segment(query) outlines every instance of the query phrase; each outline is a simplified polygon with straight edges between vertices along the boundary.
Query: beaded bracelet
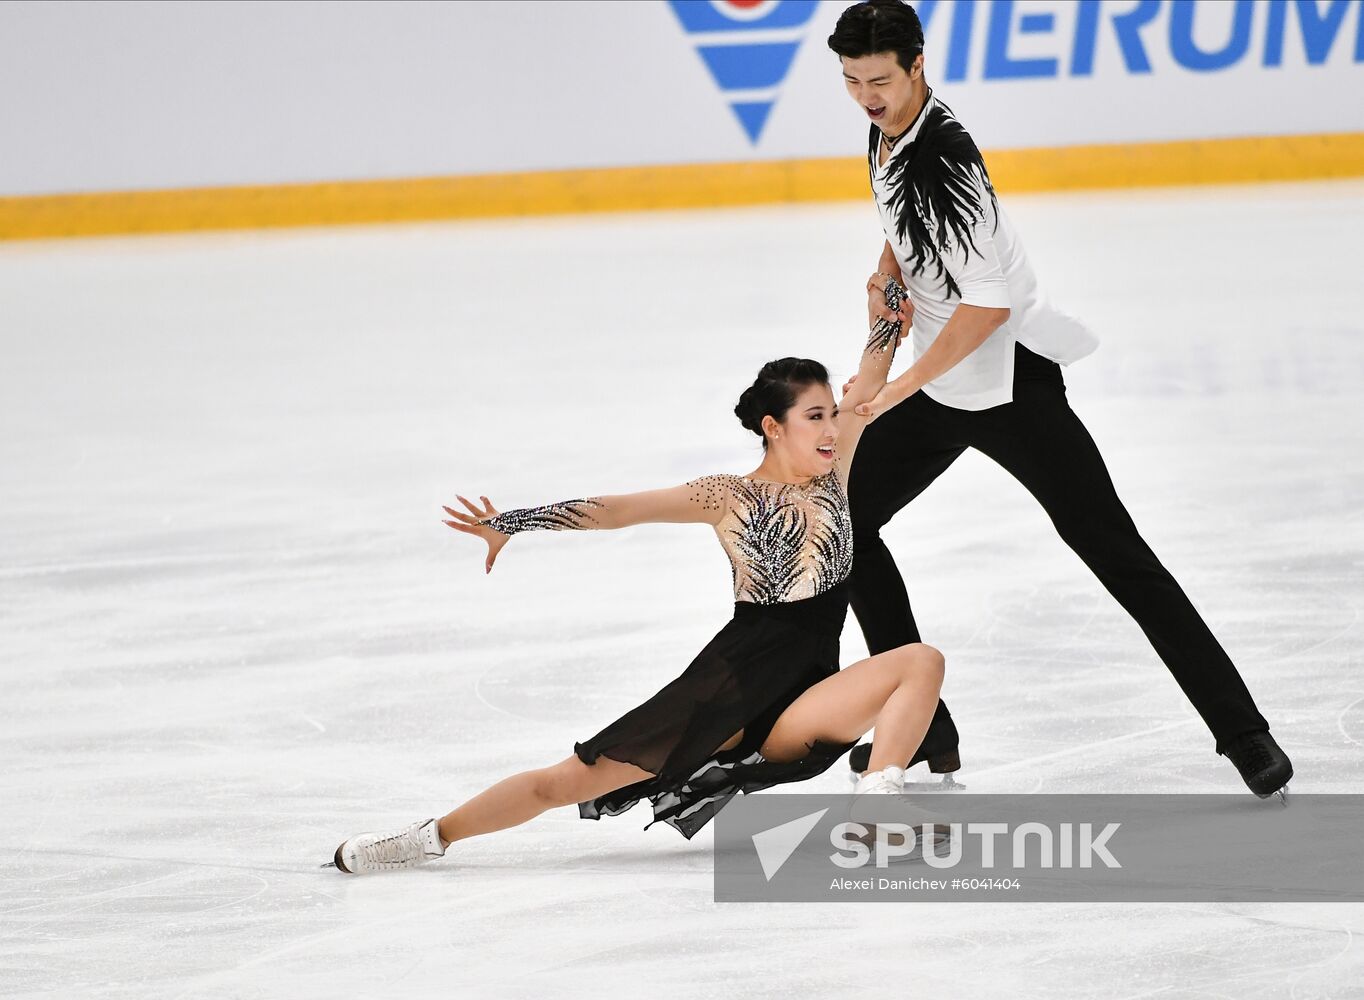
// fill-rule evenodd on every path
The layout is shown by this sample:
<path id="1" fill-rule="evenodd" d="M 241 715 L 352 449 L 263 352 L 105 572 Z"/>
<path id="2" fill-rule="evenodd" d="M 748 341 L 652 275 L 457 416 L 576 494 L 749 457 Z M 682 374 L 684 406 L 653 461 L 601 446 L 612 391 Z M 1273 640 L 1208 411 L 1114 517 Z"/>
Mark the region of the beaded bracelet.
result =
<path id="1" fill-rule="evenodd" d="M 897 279 L 892 275 L 886 272 L 878 271 L 871 277 L 880 276 L 887 278 L 888 284 L 897 283 Z M 874 282 L 869 279 L 866 287 L 869 292 L 874 286 Z"/>
<path id="2" fill-rule="evenodd" d="M 884 319 L 878 319 L 871 332 L 867 344 L 867 350 L 890 351 L 897 342 L 902 326 L 900 321 L 891 322 Z M 885 294 L 887 306 L 892 312 L 898 312 L 906 294 L 905 290 L 896 279 L 887 275 L 888 279 Z"/>

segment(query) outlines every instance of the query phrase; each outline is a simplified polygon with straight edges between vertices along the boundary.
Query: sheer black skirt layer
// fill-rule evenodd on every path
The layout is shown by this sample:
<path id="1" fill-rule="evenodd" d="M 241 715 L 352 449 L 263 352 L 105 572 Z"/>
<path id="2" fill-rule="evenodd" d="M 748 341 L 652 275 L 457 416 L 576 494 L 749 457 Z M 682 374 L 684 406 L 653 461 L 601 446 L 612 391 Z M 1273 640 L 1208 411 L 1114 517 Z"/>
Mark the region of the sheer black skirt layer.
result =
<path id="1" fill-rule="evenodd" d="M 781 714 L 802 692 L 839 670 L 839 638 L 847 611 L 847 581 L 811 599 L 770 605 L 736 602 L 734 617 L 679 676 L 646 701 L 573 750 L 589 766 L 601 756 L 639 766 L 656 776 L 579 804 L 580 816 L 592 819 L 624 812 L 646 797 L 652 802 L 655 822 L 663 821 L 690 839 L 734 796 L 784 783 L 802 781 L 824 772 L 854 745 L 812 741 L 804 758 L 785 763 L 765 760 L 758 751 Z M 739 745 L 721 753 L 716 750 L 743 729 Z"/>

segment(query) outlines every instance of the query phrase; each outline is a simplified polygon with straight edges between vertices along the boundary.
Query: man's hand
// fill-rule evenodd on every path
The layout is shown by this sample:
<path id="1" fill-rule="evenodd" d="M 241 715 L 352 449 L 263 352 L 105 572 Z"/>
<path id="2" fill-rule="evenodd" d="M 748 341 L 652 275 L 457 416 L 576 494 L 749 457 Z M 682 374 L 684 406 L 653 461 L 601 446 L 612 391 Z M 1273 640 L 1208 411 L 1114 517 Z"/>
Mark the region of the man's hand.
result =
<path id="1" fill-rule="evenodd" d="M 913 305 L 907 294 L 903 299 L 899 312 L 891 311 L 886 302 L 884 291 L 889 274 L 878 272 L 869 277 L 867 284 L 868 304 L 868 329 L 873 328 L 879 320 L 883 319 L 892 323 L 901 322 L 900 343 L 912 325 Z"/>
<path id="2" fill-rule="evenodd" d="M 869 423 L 873 422 L 879 415 L 901 402 L 905 397 L 904 387 L 900 379 L 886 383 L 872 400 L 856 406 L 854 411 L 857 415 L 866 417 Z"/>

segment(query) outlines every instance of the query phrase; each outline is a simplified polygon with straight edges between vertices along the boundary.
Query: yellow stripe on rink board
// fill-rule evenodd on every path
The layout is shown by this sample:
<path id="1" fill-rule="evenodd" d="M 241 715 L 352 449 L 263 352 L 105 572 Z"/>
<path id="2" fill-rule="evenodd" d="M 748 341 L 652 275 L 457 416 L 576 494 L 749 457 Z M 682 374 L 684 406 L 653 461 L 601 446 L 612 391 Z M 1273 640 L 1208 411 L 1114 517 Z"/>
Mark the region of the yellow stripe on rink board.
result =
<path id="1" fill-rule="evenodd" d="M 0 198 L 0 239 L 450 219 L 466 219 L 570 213 L 688 208 L 846 199 L 867 195 L 865 159 L 824 159 L 592 169 L 447 177 Z"/>
<path id="2" fill-rule="evenodd" d="M 985 157 L 994 185 L 1002 192 L 1042 191 L 1339 178 L 1364 176 L 1364 132 L 1084 146 L 986 152 Z"/>
<path id="3" fill-rule="evenodd" d="M 508 174 L 80 194 L 0 197 L 0 239 L 13 239 L 497 217 L 867 199 L 869 186 L 863 157 L 591 169 Z M 1364 176 L 1364 132 L 1280 137 L 1207 140 L 992 151 L 985 156 L 994 184 L 1003 193 Z"/>

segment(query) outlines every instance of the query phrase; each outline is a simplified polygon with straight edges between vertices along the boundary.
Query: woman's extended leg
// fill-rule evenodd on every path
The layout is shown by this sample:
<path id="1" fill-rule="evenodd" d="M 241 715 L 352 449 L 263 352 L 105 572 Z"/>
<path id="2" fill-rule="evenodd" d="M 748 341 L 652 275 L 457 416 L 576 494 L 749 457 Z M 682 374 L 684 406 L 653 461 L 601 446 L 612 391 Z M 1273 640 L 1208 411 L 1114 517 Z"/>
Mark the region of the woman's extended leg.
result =
<path id="1" fill-rule="evenodd" d="M 800 695 L 778 718 L 760 751 L 767 760 L 790 761 L 804 757 L 816 740 L 833 743 L 852 743 L 875 726 L 876 732 L 868 770 L 876 771 L 890 765 L 901 767 L 921 742 L 936 709 L 944 672 L 944 658 L 938 650 L 923 643 L 911 643 L 857 662 L 818 683 Z"/>
<path id="2" fill-rule="evenodd" d="M 550 808 L 593 800 L 617 789 L 653 779 L 654 772 L 601 755 L 593 765 L 586 765 L 576 754 L 550 766 L 513 775 L 486 789 L 437 821 L 432 819 L 392 832 L 360 834 L 345 841 L 337 848 L 332 864 L 347 874 L 365 874 L 420 865 L 442 856 L 452 842 L 522 824 Z M 738 741 L 737 735 L 726 747 Z"/>
<path id="3" fill-rule="evenodd" d="M 797 698 L 779 717 L 760 750 L 771 761 L 788 761 L 803 758 L 816 740 L 843 743 L 853 742 L 874 725 L 878 731 L 870 763 L 875 770 L 905 759 L 921 739 L 935 708 L 943 672 L 943 659 L 936 649 L 920 644 L 910 644 L 859 662 L 823 680 Z M 334 865 L 347 873 L 358 874 L 418 865 L 443 854 L 449 843 L 522 824 L 550 808 L 584 802 L 655 776 L 651 771 L 601 755 L 592 766 L 573 755 L 552 766 L 515 774 L 488 788 L 443 817 L 438 824 L 430 820 L 390 834 L 363 834 L 342 843 L 336 852 Z M 728 749 L 742 740 L 742 729 L 717 749 Z"/>
<path id="4" fill-rule="evenodd" d="M 444 844 L 522 824 L 551 808 L 590 800 L 621 787 L 651 778 L 653 774 L 635 765 L 624 763 L 602 756 L 592 765 L 587 765 L 574 754 L 552 766 L 518 773 L 495 784 L 458 807 L 439 821 L 439 834 Z"/>

